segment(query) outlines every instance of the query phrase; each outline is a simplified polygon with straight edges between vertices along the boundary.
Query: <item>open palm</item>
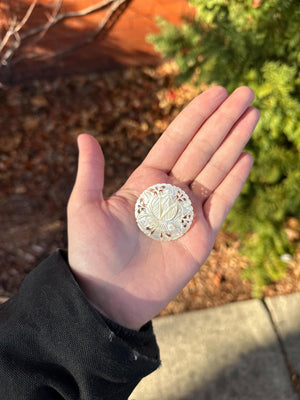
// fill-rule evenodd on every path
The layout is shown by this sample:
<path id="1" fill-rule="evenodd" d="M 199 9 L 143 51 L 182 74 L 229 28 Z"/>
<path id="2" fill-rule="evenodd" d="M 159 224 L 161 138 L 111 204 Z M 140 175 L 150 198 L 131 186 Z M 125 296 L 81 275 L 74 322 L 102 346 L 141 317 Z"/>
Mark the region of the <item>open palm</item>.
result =
<path id="1" fill-rule="evenodd" d="M 258 111 L 250 105 L 254 97 L 253 92 L 247 87 L 238 88 L 229 98 L 224 88 L 216 86 L 196 97 L 170 125 L 154 146 L 144 161 L 117 192 L 108 199 L 103 199 L 104 161 L 100 147 L 94 138 L 88 135 L 80 135 L 78 141 L 80 154 L 77 178 L 68 206 L 69 263 L 80 285 L 92 304 L 113 320 L 132 329 L 139 329 L 142 325 L 161 311 L 178 293 L 199 269 L 211 251 L 216 236 L 225 218 L 241 190 L 252 166 L 252 156 L 242 152 L 254 129 L 259 117 Z M 189 231 L 179 239 L 170 242 L 152 240 L 139 230 L 135 220 L 134 209 L 136 200 L 143 191 L 156 183 L 170 183 L 183 189 L 191 199 L 194 210 L 194 219 Z"/>

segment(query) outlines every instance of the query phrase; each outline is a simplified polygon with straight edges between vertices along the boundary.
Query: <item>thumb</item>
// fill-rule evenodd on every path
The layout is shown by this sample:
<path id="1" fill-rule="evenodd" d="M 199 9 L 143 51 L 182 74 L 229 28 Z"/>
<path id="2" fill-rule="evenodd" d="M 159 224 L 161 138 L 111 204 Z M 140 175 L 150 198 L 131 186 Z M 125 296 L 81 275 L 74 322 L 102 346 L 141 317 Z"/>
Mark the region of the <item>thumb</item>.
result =
<path id="1" fill-rule="evenodd" d="M 86 134 L 80 134 L 77 139 L 79 151 L 78 168 L 75 184 L 73 191 L 77 193 L 83 201 L 90 201 L 101 200 L 103 199 L 104 169 L 104 157 L 100 146 L 96 139 L 90 135 Z"/>

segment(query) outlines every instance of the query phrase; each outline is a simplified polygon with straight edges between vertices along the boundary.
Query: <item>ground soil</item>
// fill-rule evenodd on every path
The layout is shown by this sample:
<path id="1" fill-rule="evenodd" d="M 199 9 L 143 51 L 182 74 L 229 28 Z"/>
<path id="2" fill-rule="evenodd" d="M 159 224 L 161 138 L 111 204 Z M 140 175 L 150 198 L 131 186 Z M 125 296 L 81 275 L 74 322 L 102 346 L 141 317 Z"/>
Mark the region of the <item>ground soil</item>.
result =
<path id="1" fill-rule="evenodd" d="M 187 84 L 178 87 L 174 85 L 174 66 L 168 63 L 156 68 L 131 68 L 107 73 L 59 78 L 51 81 L 35 81 L 26 85 L 0 89 L 0 178 L 1 182 L 0 205 L 1 230 L 0 235 L 0 298 L 4 299 L 14 294 L 24 278 L 41 260 L 58 247 L 67 248 L 66 217 L 66 205 L 75 179 L 77 160 L 76 138 L 79 133 L 87 132 L 95 136 L 102 145 L 106 159 L 105 195 L 109 196 L 119 187 L 142 160 L 168 124 L 199 90 Z M 205 264 L 178 296 L 163 310 L 162 315 L 182 312 L 188 310 L 199 309 L 251 298 L 251 283 L 241 279 L 241 273 L 249 261 L 238 253 L 241 243 L 237 236 L 222 231 L 218 237 L 213 250 Z M 263 289 L 265 294 L 269 296 L 300 291 L 300 251 L 297 251 L 288 268 L 286 278 Z M 294 219 L 289 231 L 289 235 L 299 235 L 299 224 Z"/>

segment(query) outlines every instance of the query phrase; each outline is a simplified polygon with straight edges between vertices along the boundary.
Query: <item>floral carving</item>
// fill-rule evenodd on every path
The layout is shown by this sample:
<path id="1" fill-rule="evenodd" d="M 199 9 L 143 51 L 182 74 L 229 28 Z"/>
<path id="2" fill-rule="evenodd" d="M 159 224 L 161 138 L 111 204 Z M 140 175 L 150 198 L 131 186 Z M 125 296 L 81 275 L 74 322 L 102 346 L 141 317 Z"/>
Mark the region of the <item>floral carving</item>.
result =
<path id="1" fill-rule="evenodd" d="M 135 215 L 138 226 L 146 235 L 155 240 L 166 241 L 174 240 L 180 237 L 188 231 L 192 223 L 194 213 L 191 202 L 187 194 L 181 189 L 175 186 L 168 184 L 157 184 L 150 187 L 143 192 L 138 199 L 135 206 Z"/>

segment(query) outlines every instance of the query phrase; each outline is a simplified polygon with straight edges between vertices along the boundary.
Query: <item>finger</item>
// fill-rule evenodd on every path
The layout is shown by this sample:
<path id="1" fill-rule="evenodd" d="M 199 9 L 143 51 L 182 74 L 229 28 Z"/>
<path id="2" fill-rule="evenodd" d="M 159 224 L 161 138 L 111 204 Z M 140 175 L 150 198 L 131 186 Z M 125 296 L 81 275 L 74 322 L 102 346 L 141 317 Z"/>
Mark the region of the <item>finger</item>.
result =
<path id="1" fill-rule="evenodd" d="M 147 167 L 156 168 L 168 173 L 172 168 L 179 157 L 200 127 L 209 116 L 217 109 L 227 96 L 226 88 L 218 86 L 214 86 L 205 91 L 190 102 L 186 107 L 175 119 L 153 147 L 142 164 Z"/>
<path id="2" fill-rule="evenodd" d="M 174 166 L 170 174 L 177 180 L 188 184 L 192 182 L 200 172 L 221 144 L 235 123 L 240 118 L 250 105 L 254 99 L 254 93 L 249 87 L 240 87 L 233 92 L 211 116 L 203 125 L 191 141 Z"/>
<path id="3" fill-rule="evenodd" d="M 103 195 L 102 193 L 104 181 L 104 157 L 100 146 L 95 138 L 87 134 L 82 134 L 78 136 L 79 155 L 77 176 L 74 189 L 83 201 L 92 201 L 102 199 Z"/>
<path id="4" fill-rule="evenodd" d="M 212 192 L 217 187 L 230 171 L 240 156 L 251 136 L 259 119 L 259 112 L 255 107 L 250 107 L 243 115 L 234 126 L 231 131 L 217 151 L 213 155 L 204 168 L 196 178 L 191 185 L 191 188 L 197 196 L 197 190 L 205 187 L 208 193 Z M 201 197 L 203 193 L 202 189 L 198 196 Z"/>
<path id="5" fill-rule="evenodd" d="M 253 162 L 252 156 L 248 153 L 243 153 L 227 176 L 211 194 L 204 204 L 203 208 L 204 214 L 213 231 L 217 234 L 221 227 L 226 217 L 236 200 L 241 191 L 244 184 L 250 172 Z"/>

